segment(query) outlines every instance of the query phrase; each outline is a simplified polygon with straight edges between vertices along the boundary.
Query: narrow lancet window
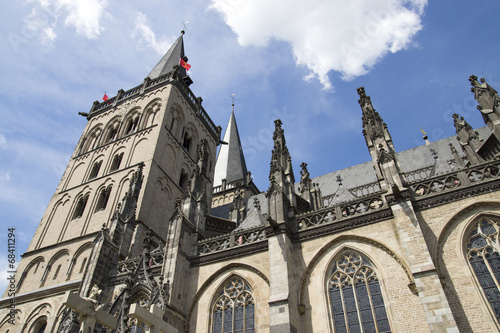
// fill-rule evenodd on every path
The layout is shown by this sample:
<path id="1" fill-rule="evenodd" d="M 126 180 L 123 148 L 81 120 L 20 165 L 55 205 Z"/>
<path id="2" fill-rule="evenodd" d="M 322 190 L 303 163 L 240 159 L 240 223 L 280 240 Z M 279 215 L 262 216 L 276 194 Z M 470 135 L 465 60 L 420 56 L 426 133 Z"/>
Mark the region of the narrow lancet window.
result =
<path id="1" fill-rule="evenodd" d="M 124 153 L 123 152 L 120 154 L 118 154 L 114 156 L 110 169 L 110 171 L 114 171 L 119 169 L 121 162 L 123 158 Z"/>
<path id="2" fill-rule="evenodd" d="M 89 180 L 94 178 L 97 177 L 98 174 L 101 166 L 102 164 L 102 160 L 95 163 L 94 164 L 91 171 L 89 175 Z"/>
<path id="3" fill-rule="evenodd" d="M 391 331 L 379 282 L 370 262 L 358 254 L 350 252 L 342 255 L 336 260 L 331 275 L 328 280 L 328 284 L 329 300 L 331 308 L 334 328 L 336 333 L 341 332 L 389 332 Z"/>

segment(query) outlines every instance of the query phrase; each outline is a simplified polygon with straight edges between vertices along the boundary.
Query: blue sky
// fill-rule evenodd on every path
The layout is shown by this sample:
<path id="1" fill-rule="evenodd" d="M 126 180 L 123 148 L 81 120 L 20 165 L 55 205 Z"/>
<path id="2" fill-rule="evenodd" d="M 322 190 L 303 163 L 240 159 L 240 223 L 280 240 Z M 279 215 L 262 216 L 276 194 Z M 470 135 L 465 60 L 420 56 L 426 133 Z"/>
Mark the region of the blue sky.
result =
<path id="1" fill-rule="evenodd" d="M 297 179 L 300 162 L 307 162 L 312 176 L 317 176 L 370 160 L 361 131 L 361 116 L 356 88 L 362 85 L 387 124 L 398 152 L 423 144 L 420 127 L 427 131 L 431 142 L 455 134 L 451 116 L 456 111 L 475 127 L 483 126 L 467 80 L 471 73 L 484 78 L 494 87 L 500 90 L 499 43 L 497 17 L 500 7 L 499 1 L 441 0 L 366 0 L 340 1 L 260 0 L 150 1 L 140 4 L 134 1 L 94 0 L 30 0 L 3 3 L 0 15 L 0 58 L 2 66 L 0 78 L 0 215 L 4 231 L 0 229 L 0 270 L 6 271 L 6 226 L 15 226 L 18 241 L 17 254 L 24 253 L 62 174 L 87 121 L 77 113 L 89 111 L 93 101 L 101 99 L 105 90 L 111 98 L 119 88 L 126 90 L 140 84 L 176 38 L 186 21 L 185 49 L 191 65 L 192 91 L 204 100 L 203 105 L 216 124 L 226 127 L 230 112 L 231 94 L 236 94 L 236 116 L 249 168 L 260 190 L 267 190 L 274 118 L 281 118 Z M 0 282 L 2 292 L 6 284 L 3 277 Z"/>

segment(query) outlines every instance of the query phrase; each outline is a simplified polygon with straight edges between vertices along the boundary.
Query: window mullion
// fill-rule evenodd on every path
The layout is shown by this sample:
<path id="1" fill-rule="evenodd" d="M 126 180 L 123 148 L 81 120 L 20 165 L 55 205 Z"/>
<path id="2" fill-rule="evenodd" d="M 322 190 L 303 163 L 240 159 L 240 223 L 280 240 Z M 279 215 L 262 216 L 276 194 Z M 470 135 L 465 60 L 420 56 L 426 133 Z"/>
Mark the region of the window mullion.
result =
<path id="1" fill-rule="evenodd" d="M 361 331 L 364 332 L 364 328 L 363 324 L 360 310 L 360 306 L 357 293 L 356 286 L 354 283 L 354 279 L 353 279 L 352 283 L 353 288 L 353 292 L 355 300 L 356 308 L 358 316 L 358 320 L 360 327 Z"/>
<path id="2" fill-rule="evenodd" d="M 484 254 L 484 253 L 486 249 L 486 248 L 483 249 L 483 253 L 481 255 L 482 259 L 486 265 L 486 267 L 487 267 L 491 277 L 492 277 L 494 282 L 495 282 L 497 289 L 500 290 L 500 285 L 490 265 L 490 264 Z"/>
<path id="3" fill-rule="evenodd" d="M 377 320 L 375 313 L 374 308 L 372 297 L 368 282 L 365 277 L 365 282 L 364 280 L 366 287 L 371 309 L 373 318 L 376 331 L 378 333 L 379 331 Z"/>
<path id="4" fill-rule="evenodd" d="M 345 301 L 344 296 L 344 290 L 343 285 L 340 285 L 340 292 L 342 304 L 344 315 L 345 325 L 347 333 L 350 333 L 348 320 L 347 315 L 347 310 Z M 334 328 L 335 326 L 335 321 L 334 323 Z"/>
<path id="5" fill-rule="evenodd" d="M 231 306 L 232 312 L 232 328 L 231 332 L 234 332 L 235 328 L 235 304 L 234 300 L 231 300 L 231 302 L 232 308 Z"/>

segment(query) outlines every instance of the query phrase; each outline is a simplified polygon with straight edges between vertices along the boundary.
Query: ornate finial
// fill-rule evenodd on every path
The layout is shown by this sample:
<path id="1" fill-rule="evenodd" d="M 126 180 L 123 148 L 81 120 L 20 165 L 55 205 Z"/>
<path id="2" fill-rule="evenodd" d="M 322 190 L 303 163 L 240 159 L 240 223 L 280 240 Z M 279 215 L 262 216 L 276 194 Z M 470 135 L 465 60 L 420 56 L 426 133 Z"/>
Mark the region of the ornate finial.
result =
<path id="1" fill-rule="evenodd" d="M 342 175 L 337 175 L 336 180 L 338 182 L 339 186 L 342 186 L 342 182 L 343 180 L 341 176 Z"/>
<path id="2" fill-rule="evenodd" d="M 430 145 L 430 142 L 429 142 L 427 133 L 421 128 L 419 129 L 421 130 L 423 137 L 423 139 L 426 143 L 426 145 Z"/>
<path id="3" fill-rule="evenodd" d="M 474 75 L 470 75 L 469 79 L 468 79 L 471 83 L 472 86 L 476 86 L 476 83 L 478 83 L 477 78 L 478 77 Z"/>
<path id="4" fill-rule="evenodd" d="M 260 202 L 257 197 L 254 197 L 254 207 L 259 210 L 261 209 Z"/>
<path id="5" fill-rule="evenodd" d="M 153 233 L 151 228 L 149 228 L 146 232 L 143 242 L 144 246 L 144 248 L 150 249 L 149 248 L 152 242 L 153 237 Z"/>
<path id="6" fill-rule="evenodd" d="M 360 97 L 361 98 L 366 97 L 366 95 L 365 90 L 363 86 L 362 86 L 358 88 L 357 87 L 357 92 Z"/>
<path id="7" fill-rule="evenodd" d="M 234 96 L 237 95 L 233 93 L 230 97 L 232 101 L 232 110 L 234 113 L 234 107 L 235 103 L 234 103 L 236 99 L 235 98 Z"/>
<path id="8" fill-rule="evenodd" d="M 175 205 L 175 209 L 180 209 L 182 203 L 182 199 L 178 197 L 177 199 L 176 197 Z"/>
<path id="9" fill-rule="evenodd" d="M 184 35 L 185 34 L 185 30 L 183 30 L 185 29 L 181 30 L 181 35 Z"/>

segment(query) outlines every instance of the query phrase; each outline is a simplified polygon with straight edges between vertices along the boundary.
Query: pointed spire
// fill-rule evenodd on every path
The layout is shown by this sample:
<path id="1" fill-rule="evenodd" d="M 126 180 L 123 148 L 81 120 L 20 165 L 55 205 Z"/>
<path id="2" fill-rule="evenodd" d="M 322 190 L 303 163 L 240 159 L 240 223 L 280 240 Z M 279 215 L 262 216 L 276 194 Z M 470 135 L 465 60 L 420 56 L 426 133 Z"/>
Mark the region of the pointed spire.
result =
<path id="1" fill-rule="evenodd" d="M 234 110 L 234 101 L 233 99 L 231 115 L 224 135 L 223 142 L 220 148 L 215 165 L 214 182 L 214 186 L 222 185 L 222 180 L 225 179 L 227 183 L 245 178 L 248 174 L 240 138 L 236 122 Z"/>
<path id="2" fill-rule="evenodd" d="M 378 180 L 382 189 L 390 191 L 396 189 L 391 185 L 396 185 L 398 189 L 404 188 L 404 181 L 401 175 L 399 164 L 393 143 L 389 132 L 387 126 L 377 111 L 373 107 L 370 97 L 366 95 L 364 87 L 359 87 L 357 90 L 359 97 L 358 101 L 362 110 L 363 134 L 365 138 L 367 146 L 373 161 Z"/>
<path id="3" fill-rule="evenodd" d="M 187 57 L 185 57 L 184 50 L 183 39 L 184 31 L 181 31 L 181 34 L 178 38 L 163 57 L 148 75 L 149 79 L 154 79 L 158 77 L 166 74 L 173 71 L 175 66 L 179 64 L 181 58 L 187 61 Z M 185 68 L 181 66 L 178 66 L 179 70 L 179 77 L 184 78 L 187 74 Z"/>
<path id="4" fill-rule="evenodd" d="M 275 130 L 273 134 L 274 146 L 272 153 L 270 173 L 270 178 L 276 171 L 281 171 L 289 177 L 289 181 L 293 184 L 295 181 L 291 161 L 291 157 L 289 153 L 288 149 L 286 145 L 286 140 L 284 135 L 284 131 L 281 127 L 282 123 L 280 119 L 274 120 L 275 126 Z"/>
<path id="5" fill-rule="evenodd" d="M 364 87 L 358 87 L 357 91 L 360 98 L 358 101 L 361 107 L 362 111 L 362 118 L 364 130 L 363 133 L 367 141 L 373 141 L 377 138 L 384 138 L 384 128 L 386 128 L 386 125 L 383 121 L 378 112 L 375 111 L 371 102 L 371 98 L 366 95 Z"/>

